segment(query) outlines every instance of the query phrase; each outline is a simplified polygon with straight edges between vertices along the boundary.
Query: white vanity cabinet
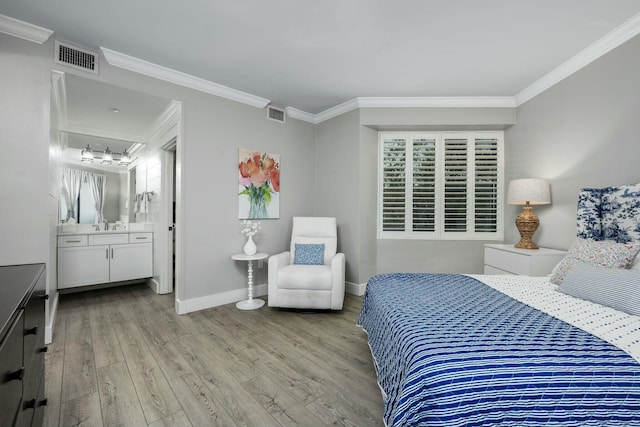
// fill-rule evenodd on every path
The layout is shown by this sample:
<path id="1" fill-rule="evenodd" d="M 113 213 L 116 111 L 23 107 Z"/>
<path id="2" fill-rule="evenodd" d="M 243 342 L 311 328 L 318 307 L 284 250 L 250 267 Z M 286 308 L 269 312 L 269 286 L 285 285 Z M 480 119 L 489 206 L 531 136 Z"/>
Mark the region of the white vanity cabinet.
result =
<path id="1" fill-rule="evenodd" d="M 106 283 L 152 277 L 153 273 L 153 250 L 152 245 L 153 233 L 128 233 L 108 234 L 98 234 L 63 236 L 58 236 L 58 288 L 62 289 Z"/>

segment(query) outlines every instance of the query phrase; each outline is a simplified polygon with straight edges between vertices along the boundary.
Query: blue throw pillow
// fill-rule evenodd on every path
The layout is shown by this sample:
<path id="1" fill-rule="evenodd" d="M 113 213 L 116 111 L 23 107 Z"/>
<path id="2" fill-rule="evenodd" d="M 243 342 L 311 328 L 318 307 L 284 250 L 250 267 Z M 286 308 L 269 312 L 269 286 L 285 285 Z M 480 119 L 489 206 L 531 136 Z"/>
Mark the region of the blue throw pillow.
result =
<path id="1" fill-rule="evenodd" d="M 325 244 L 301 244 L 295 243 L 295 249 L 294 264 L 313 265 L 324 265 L 324 252 Z"/>

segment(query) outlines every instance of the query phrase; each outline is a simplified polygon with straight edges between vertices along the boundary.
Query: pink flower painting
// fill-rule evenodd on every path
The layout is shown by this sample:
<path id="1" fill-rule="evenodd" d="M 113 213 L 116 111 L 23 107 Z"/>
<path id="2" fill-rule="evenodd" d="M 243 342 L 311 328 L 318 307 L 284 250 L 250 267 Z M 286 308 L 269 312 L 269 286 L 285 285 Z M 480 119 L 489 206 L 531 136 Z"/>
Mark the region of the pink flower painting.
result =
<path id="1" fill-rule="evenodd" d="M 239 219 L 260 219 L 279 218 L 280 167 L 280 156 L 276 154 L 263 153 L 244 149 L 240 149 L 238 166 L 239 176 Z"/>

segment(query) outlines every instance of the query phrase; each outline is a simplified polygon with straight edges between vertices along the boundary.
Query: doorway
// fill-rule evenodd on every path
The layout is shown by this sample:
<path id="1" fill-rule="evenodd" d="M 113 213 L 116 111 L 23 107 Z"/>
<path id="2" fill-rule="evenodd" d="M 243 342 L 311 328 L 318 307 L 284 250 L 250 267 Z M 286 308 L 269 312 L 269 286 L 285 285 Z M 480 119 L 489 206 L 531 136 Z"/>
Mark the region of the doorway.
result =
<path id="1" fill-rule="evenodd" d="M 177 186 L 176 183 L 177 142 L 177 138 L 173 137 L 168 143 L 161 147 L 161 167 L 162 173 L 161 180 L 163 198 L 161 210 L 161 223 L 160 228 L 164 244 L 161 250 L 163 251 L 160 258 L 162 281 L 163 283 L 159 293 L 170 293 L 174 291 L 176 287 L 176 203 Z"/>

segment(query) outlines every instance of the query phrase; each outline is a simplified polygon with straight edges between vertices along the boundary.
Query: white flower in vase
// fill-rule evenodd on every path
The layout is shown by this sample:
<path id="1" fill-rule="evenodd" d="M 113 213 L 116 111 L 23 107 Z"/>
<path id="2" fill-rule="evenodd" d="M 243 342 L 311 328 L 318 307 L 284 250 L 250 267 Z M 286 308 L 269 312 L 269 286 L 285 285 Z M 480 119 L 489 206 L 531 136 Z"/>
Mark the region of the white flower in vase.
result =
<path id="1" fill-rule="evenodd" d="M 253 236 L 257 234 L 261 227 L 260 222 L 245 219 L 241 223 L 242 227 L 241 232 L 242 234 L 247 236 L 249 238 L 243 248 L 245 255 L 253 255 L 257 252 L 257 248 L 255 243 L 253 240 Z"/>

